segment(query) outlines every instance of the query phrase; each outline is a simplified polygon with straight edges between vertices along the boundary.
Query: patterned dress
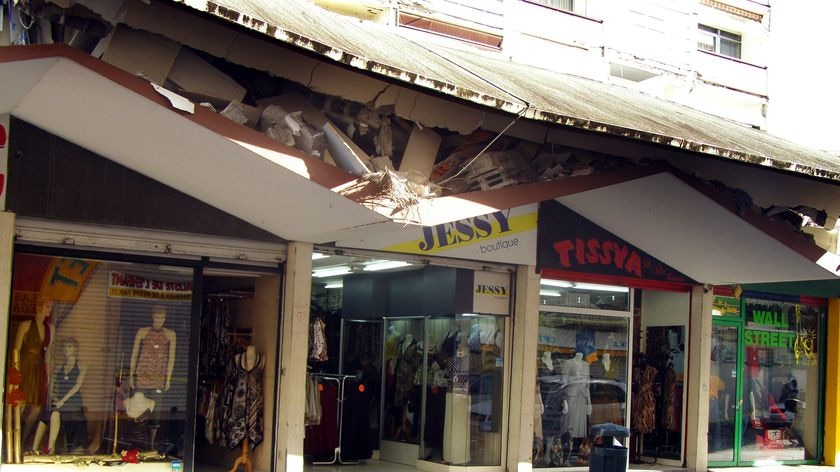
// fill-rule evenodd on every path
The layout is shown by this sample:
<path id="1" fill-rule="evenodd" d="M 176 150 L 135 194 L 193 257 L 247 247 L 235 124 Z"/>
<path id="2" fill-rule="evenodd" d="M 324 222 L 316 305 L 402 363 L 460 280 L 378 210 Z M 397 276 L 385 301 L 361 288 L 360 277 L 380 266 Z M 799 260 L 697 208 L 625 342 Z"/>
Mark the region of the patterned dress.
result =
<path id="1" fill-rule="evenodd" d="M 657 368 L 648 365 L 642 369 L 640 368 L 634 368 L 633 375 L 637 388 L 632 400 L 632 430 L 642 433 L 649 433 L 655 430 L 656 426 L 656 407 L 653 386 L 654 380 L 657 374 Z"/>
<path id="2" fill-rule="evenodd" d="M 265 361 L 264 356 L 258 354 L 253 367 L 249 370 L 246 364 L 246 354 L 242 354 L 235 358 L 235 378 L 231 380 L 235 387 L 230 414 L 227 424 L 227 437 L 229 450 L 233 450 L 240 446 L 243 440 L 248 440 L 252 450 L 262 442 L 264 435 L 264 400 L 262 386 L 262 372 Z"/>
<path id="3" fill-rule="evenodd" d="M 141 389 L 156 389 L 161 390 L 165 388 L 166 373 L 168 368 L 169 358 L 170 342 L 164 328 L 158 329 L 150 328 L 141 341 L 139 351 L 135 374 L 135 387 Z"/>

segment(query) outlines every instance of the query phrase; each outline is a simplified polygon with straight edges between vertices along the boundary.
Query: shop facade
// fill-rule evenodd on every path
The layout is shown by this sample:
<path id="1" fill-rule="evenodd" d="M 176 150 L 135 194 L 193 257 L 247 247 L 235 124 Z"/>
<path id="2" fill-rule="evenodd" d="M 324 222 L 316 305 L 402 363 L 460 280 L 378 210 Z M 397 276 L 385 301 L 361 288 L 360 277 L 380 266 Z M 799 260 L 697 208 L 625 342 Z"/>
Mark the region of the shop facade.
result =
<path id="1" fill-rule="evenodd" d="M 248 444 L 248 458 L 256 467 L 270 469 L 277 442 L 273 420 L 277 405 L 281 294 L 287 245 L 232 217 L 13 117 L 8 130 L 11 154 L 28 158 L 10 160 L 2 228 L 8 265 L 4 277 L 3 347 L 5 372 L 3 468 L 46 466 L 60 462 L 114 463 L 137 462 L 147 470 L 169 470 L 176 461 L 186 470 L 200 470 L 202 464 L 233 465 Z M 245 380 L 253 389 L 238 416 L 232 413 L 238 382 Z M 241 413 L 253 414 L 258 421 L 249 421 Z M 128 195 L 145 195 L 149 198 L 129 199 Z M 222 399 L 227 393 L 231 400 L 226 406 Z"/>
<path id="2" fill-rule="evenodd" d="M 439 225 L 380 234 L 360 240 L 339 241 L 335 247 L 315 247 L 312 286 L 311 339 L 325 338 L 325 351 L 312 348 L 307 359 L 309 379 L 322 393 L 322 412 L 326 414 L 333 399 L 332 388 L 355 392 L 362 383 L 366 401 L 344 405 L 342 419 L 365 418 L 363 427 L 332 419 L 326 422 L 327 430 L 341 429 L 331 443 L 323 424 L 307 426 L 305 452 L 314 464 L 347 463 L 369 458 L 374 448 L 381 460 L 411 465 L 423 470 L 462 470 L 463 466 L 476 470 L 507 470 L 511 377 L 515 374 L 513 328 L 517 318 L 524 318 L 525 313 L 517 310 L 518 280 L 532 262 L 537 225 L 536 205 L 529 205 Z M 367 436 L 365 445 L 346 441 L 347 428 L 354 437 Z"/>

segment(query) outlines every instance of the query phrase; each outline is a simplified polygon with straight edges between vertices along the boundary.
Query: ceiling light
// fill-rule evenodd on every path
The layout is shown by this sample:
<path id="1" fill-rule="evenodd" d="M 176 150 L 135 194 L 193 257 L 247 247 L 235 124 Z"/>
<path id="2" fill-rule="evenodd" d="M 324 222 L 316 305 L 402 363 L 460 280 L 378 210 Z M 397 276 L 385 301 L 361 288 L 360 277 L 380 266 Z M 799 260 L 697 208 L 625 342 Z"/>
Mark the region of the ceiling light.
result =
<path id="1" fill-rule="evenodd" d="M 364 271 L 374 271 L 390 269 L 408 266 L 412 265 L 408 262 L 400 261 L 376 261 L 368 263 L 364 266 Z"/>
<path id="2" fill-rule="evenodd" d="M 343 282 L 341 281 L 337 281 L 333 282 L 330 282 L 325 285 L 325 289 L 339 289 L 343 288 Z"/>
<path id="3" fill-rule="evenodd" d="M 312 275 L 314 277 L 319 277 L 317 278 L 343 275 L 348 274 L 352 271 L 349 266 L 335 266 L 315 270 L 313 270 Z"/>
<path id="4" fill-rule="evenodd" d="M 616 286 L 596 284 L 584 283 L 574 283 L 573 287 L 577 289 L 586 290 L 616 292 L 626 293 L 630 290 L 626 287 Z"/>
<path id="5" fill-rule="evenodd" d="M 557 287 L 568 288 L 573 286 L 573 284 L 569 282 L 556 280 L 542 279 L 540 282 L 541 285 Z"/>
<path id="6" fill-rule="evenodd" d="M 324 259 L 330 257 L 330 255 L 317 252 L 313 252 L 312 256 L 312 260 Z"/>

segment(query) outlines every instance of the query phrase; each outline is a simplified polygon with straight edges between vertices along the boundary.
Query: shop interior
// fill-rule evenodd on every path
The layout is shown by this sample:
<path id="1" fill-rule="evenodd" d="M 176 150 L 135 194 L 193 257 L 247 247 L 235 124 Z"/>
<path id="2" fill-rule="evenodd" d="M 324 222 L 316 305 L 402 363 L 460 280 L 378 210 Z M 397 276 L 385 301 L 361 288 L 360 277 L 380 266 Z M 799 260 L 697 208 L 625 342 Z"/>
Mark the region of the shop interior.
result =
<path id="1" fill-rule="evenodd" d="M 204 277 L 200 328 L 198 389 L 195 446 L 195 471 L 210 466 L 230 470 L 241 465 L 268 471 L 271 463 L 272 425 L 262 420 L 273 418 L 273 403 L 275 384 L 274 373 L 277 360 L 276 352 L 279 314 L 280 275 L 267 273 L 207 269 Z M 255 421 L 248 420 L 251 410 L 257 412 Z"/>
<path id="2" fill-rule="evenodd" d="M 316 253 L 313 262 L 312 309 L 308 373 L 305 453 L 309 464 L 355 464 L 375 456 L 386 461 L 415 465 L 418 459 L 448 465 L 497 465 L 501 463 L 504 370 L 505 316 L 472 313 L 473 270 L 416 264 L 412 262 Z"/>

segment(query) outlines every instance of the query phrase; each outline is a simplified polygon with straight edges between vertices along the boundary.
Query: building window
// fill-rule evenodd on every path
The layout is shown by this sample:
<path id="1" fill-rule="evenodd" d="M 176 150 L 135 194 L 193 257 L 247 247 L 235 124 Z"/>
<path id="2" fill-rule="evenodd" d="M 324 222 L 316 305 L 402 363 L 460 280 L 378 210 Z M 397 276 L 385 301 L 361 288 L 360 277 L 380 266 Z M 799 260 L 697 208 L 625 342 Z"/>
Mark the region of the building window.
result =
<path id="1" fill-rule="evenodd" d="M 430 32 L 474 43 L 482 44 L 496 48 L 501 47 L 502 37 L 498 35 L 439 21 L 437 20 L 407 13 L 399 13 L 399 22 L 401 26 Z"/>
<path id="2" fill-rule="evenodd" d="M 535 0 L 535 3 L 539 3 L 555 8 L 568 11 L 574 11 L 575 0 Z"/>
<path id="3" fill-rule="evenodd" d="M 699 50 L 706 51 L 721 55 L 739 59 L 741 58 L 741 36 L 737 34 L 704 25 L 698 25 L 699 30 L 698 47 Z"/>

